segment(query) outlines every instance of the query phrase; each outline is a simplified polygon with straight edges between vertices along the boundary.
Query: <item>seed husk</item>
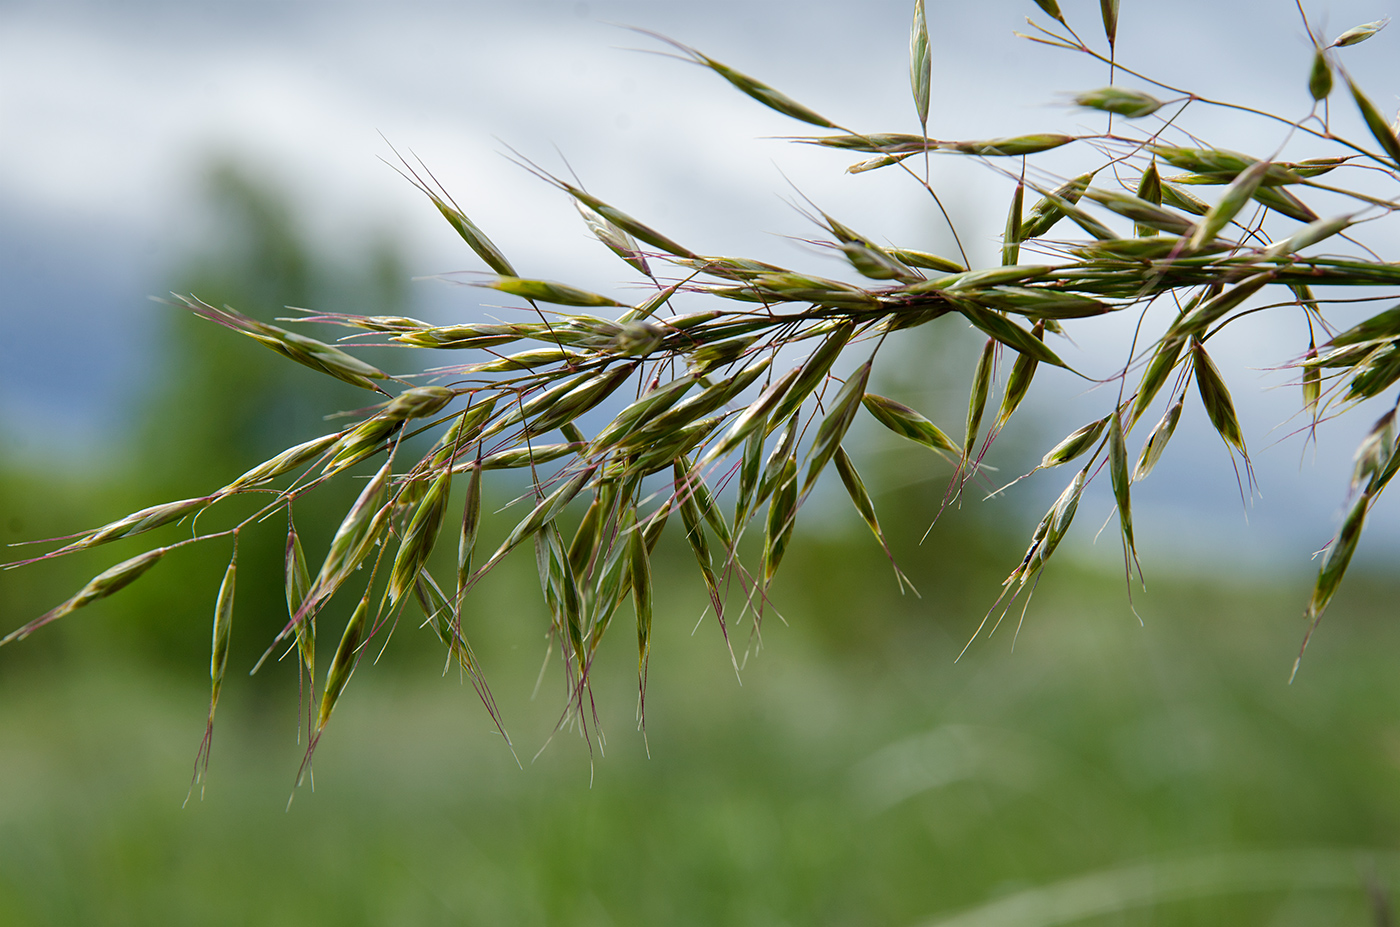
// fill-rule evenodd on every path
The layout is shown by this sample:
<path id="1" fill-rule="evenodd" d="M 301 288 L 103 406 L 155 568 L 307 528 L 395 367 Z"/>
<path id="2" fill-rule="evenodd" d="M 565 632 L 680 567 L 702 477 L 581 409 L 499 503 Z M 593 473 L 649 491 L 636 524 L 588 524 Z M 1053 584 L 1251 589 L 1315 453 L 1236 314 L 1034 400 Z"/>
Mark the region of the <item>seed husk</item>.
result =
<path id="1" fill-rule="evenodd" d="M 1206 215 L 1210 209 L 1210 205 L 1170 182 L 1162 181 L 1161 186 L 1163 203 L 1192 214 L 1200 216 Z"/>
<path id="2" fill-rule="evenodd" d="M 653 592 L 649 553 L 644 532 L 635 527 L 629 534 L 629 560 L 628 569 L 637 623 L 639 690 L 644 701 L 646 680 L 650 648 L 653 612 Z"/>
<path id="3" fill-rule="evenodd" d="M 721 620 L 723 615 L 722 602 L 717 579 L 714 572 L 712 557 L 699 508 L 689 485 L 690 476 L 684 463 L 678 460 L 675 464 L 675 493 L 680 502 L 680 507 L 687 540 L 695 556 L 708 592 L 711 602 Z"/>
<path id="4" fill-rule="evenodd" d="M 1174 339 L 1190 335 L 1197 336 L 1204 334 L 1209 327 L 1235 309 L 1264 286 L 1275 279 L 1274 272 L 1264 272 L 1248 278 L 1210 299 L 1202 303 L 1175 323 L 1164 338 Z"/>
<path id="5" fill-rule="evenodd" d="M 849 321 L 843 319 L 827 337 L 802 367 L 801 371 L 773 409 L 770 420 L 775 422 L 782 421 L 795 412 L 820 381 L 825 377 L 854 332 L 854 325 Z"/>
<path id="6" fill-rule="evenodd" d="M 526 518 L 519 522 L 488 561 L 477 571 L 477 575 L 484 575 L 517 546 L 554 519 L 591 479 L 596 470 L 596 466 L 589 466 L 576 474 L 552 493 L 540 501 Z"/>
<path id="7" fill-rule="evenodd" d="M 1326 609 L 1340 585 L 1361 536 L 1371 498 L 1366 494 L 1361 494 L 1356 498 L 1337 536 L 1329 548 L 1319 572 L 1307 606 L 1306 616 L 1315 623 Z"/>
<path id="8" fill-rule="evenodd" d="M 319 437 L 287 449 L 274 457 L 247 471 L 237 479 L 220 490 L 220 494 L 235 492 L 245 488 L 262 484 L 293 470 L 317 458 L 343 437 L 344 431 Z"/>
<path id="9" fill-rule="evenodd" d="M 1268 187 L 1262 186 L 1253 193 L 1253 199 L 1271 209 L 1297 221 L 1308 223 L 1319 221 L 1319 217 L 1315 212 L 1292 193 L 1283 187 Z"/>

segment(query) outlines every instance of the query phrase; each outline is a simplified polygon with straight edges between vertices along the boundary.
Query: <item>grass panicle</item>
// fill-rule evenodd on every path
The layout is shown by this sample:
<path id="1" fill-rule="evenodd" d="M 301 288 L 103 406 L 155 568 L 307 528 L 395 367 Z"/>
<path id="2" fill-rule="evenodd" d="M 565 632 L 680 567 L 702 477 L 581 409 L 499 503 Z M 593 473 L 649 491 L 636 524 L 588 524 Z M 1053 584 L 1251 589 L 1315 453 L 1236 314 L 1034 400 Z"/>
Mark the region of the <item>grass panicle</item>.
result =
<path id="1" fill-rule="evenodd" d="M 413 602 L 501 725 L 461 626 L 478 582 L 528 541 L 565 663 L 570 721 L 588 732 L 589 667 L 614 614 L 630 596 L 638 619 L 639 722 L 643 717 L 655 592 L 649 560 L 675 509 L 722 631 L 729 592 L 761 618 L 802 506 L 833 464 L 848 498 L 894 563 L 869 490 L 846 450 L 863 439 L 862 407 L 885 429 L 937 453 L 958 469 L 948 496 L 979 471 L 1009 419 L 1054 377 L 1039 368 L 1054 365 L 1105 387 L 1095 418 L 1042 453 L 1037 471 L 1088 458 L 1044 516 L 1001 593 L 1014 599 L 1043 569 L 1068 531 L 1089 478 L 1107 467 L 1130 569 L 1138 568 L 1130 489 L 1153 472 L 1188 409 L 1192 379 L 1210 425 L 1250 468 L 1238 408 L 1207 346 L 1218 332 L 1302 307 L 1309 329 L 1292 354 L 1315 441 L 1327 422 L 1372 401 L 1390 404 L 1356 453 L 1343 528 L 1328 548 L 1304 612 L 1315 627 L 1350 565 L 1371 508 L 1399 470 L 1393 393 L 1400 380 L 1400 266 L 1372 248 L 1396 210 L 1397 132 L 1342 66 L 1343 49 L 1379 35 L 1384 19 L 1313 42 L 1306 117 L 1293 121 L 1125 72 L 1153 92 L 1119 85 L 1119 3 L 1100 2 L 1107 55 L 1078 38 L 1056 0 L 1036 0 L 1054 24 L 1033 40 L 1110 65 L 1108 86 L 1074 94 L 1071 121 L 1102 120 L 1103 126 L 1007 126 L 981 139 L 931 137 L 934 47 L 924 0 L 913 0 L 908 74 L 919 132 L 853 130 L 700 50 L 648 32 L 680 58 L 711 71 L 776 114 L 817 127 L 823 134 L 792 139 L 810 152 L 868 157 L 848 172 L 890 169 L 931 199 L 939 223 L 951 158 L 1015 184 L 998 251 L 968 256 L 956 227 L 957 260 L 856 232 L 807 199 L 818 237 L 801 239 L 829 263 L 785 267 L 751 257 L 704 255 L 513 151 L 515 162 L 572 199 L 591 234 L 626 264 L 636 289 L 601 292 L 566 281 L 522 275 L 422 165 L 399 167 L 482 263 L 472 285 L 492 291 L 494 317 L 436 320 L 300 309 L 285 323 L 354 330 L 337 345 L 187 296 L 176 304 L 323 375 L 381 394 L 350 426 L 291 446 L 208 494 L 157 503 L 49 544 L 48 552 L 6 567 L 73 554 L 149 532 L 187 532 L 99 573 L 73 597 L 0 638 L 8 644 L 133 582 L 174 549 L 288 520 L 283 568 L 289 619 L 268 650 L 295 634 L 300 670 L 316 683 L 315 619 L 357 574 L 368 578 L 321 681 L 309 747 L 318 740 L 368 641 Z M 937 363 L 970 371 L 964 436 L 956 442 L 920 412 L 878 393 L 892 342 L 922 326 L 948 347 Z M 377 465 L 342 517 L 317 571 L 311 572 L 291 515 L 298 500 Z M 1212 144 L 1199 112 L 1223 112 L 1275 132 L 1267 159 Z M 215 608 L 210 721 L 223 682 L 236 570 L 231 559 Z M 1132 348 L 1108 360 L 1077 347 L 1103 316 L 1136 317 Z M 499 491 L 529 489 L 503 537 L 484 526 L 485 472 L 506 471 Z M 358 348 L 455 352 L 449 366 L 412 367 L 401 379 L 358 357 Z M 1328 124 L 1335 74 L 1344 79 L 1370 138 L 1344 139 Z M 455 486 L 462 497 L 454 577 L 442 584 L 431 572 Z M 1170 400 L 1132 462 L 1128 436 L 1164 391 Z M 999 360 L 1011 363 L 993 423 L 983 427 Z M 233 526 L 211 527 L 237 495 L 251 503 Z M 741 543 L 753 521 L 762 521 L 762 545 Z M 975 342 L 953 336 L 970 325 Z M 1356 312 L 1377 300 L 1391 308 Z"/>

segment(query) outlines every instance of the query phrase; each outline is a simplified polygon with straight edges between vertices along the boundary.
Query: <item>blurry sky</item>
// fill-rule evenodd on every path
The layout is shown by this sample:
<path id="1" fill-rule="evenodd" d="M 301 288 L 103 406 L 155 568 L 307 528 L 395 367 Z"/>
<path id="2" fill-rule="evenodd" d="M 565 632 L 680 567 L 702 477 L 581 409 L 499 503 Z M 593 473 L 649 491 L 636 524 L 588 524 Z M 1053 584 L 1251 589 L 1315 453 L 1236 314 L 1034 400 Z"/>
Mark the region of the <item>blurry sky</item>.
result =
<path id="1" fill-rule="evenodd" d="M 703 253 L 744 254 L 839 277 L 840 266 L 789 238 L 815 231 L 790 205 L 797 187 L 831 214 L 877 238 L 949 254 L 952 247 L 925 197 L 893 171 L 845 176 L 851 157 L 774 140 L 807 128 L 766 110 L 702 69 L 626 48 L 665 49 L 658 41 L 617 28 L 625 23 L 666 33 L 779 87 L 841 123 L 869 131 L 916 131 L 907 77 L 909 2 L 533 2 L 495 3 L 214 2 L 30 3 L 0 2 L 0 434 L 26 459 L 89 458 L 120 436 L 124 413 L 151 366 L 160 292 L 184 256 L 218 246 L 219 219 L 201 206 L 201 179 L 213 159 L 232 160 L 286 190 L 323 251 L 351 255 L 373 234 L 397 235 L 415 277 L 482 268 L 427 202 L 381 160 L 414 152 L 525 273 L 621 294 L 626 270 L 589 237 L 566 198 L 501 156 L 512 147 L 555 173 L 572 168 L 589 189 Z M 1299 570 L 1336 528 L 1352 448 L 1379 410 L 1326 430 L 1316 456 L 1297 437 L 1274 446 L 1300 402 L 1287 374 L 1265 372 L 1306 348 L 1296 324 L 1249 325 L 1217 347 L 1245 421 L 1263 497 L 1242 505 L 1228 456 L 1194 405 L 1160 467 L 1134 497 L 1144 555 L 1199 563 L 1242 563 Z M 1106 83 L 1102 65 L 1013 37 L 1028 15 L 1045 18 L 1031 1 L 928 4 L 934 51 L 933 136 L 971 138 L 1102 125 L 1065 106 L 1063 93 Z M 1119 57 L 1166 82 L 1295 117 L 1305 114 L 1309 45 L 1291 1 L 1129 3 L 1122 10 Z M 974 165 L 941 165 L 936 178 L 976 264 L 993 264 L 1010 188 L 1005 179 Z M 1046 420 L 1041 446 L 1100 414 L 1112 400 L 1064 377 L 1031 414 Z M 1220 145 L 1266 156 L 1284 140 L 1279 126 L 1203 109 L 1192 113 L 1191 127 Z M 1353 74 L 1387 113 L 1397 106 L 1396 32 L 1345 52 Z M 413 285 L 419 315 L 443 320 L 480 314 L 473 291 L 426 279 Z M 1102 351 L 1123 348 L 1126 319 L 1086 328 L 1066 358 L 1101 376 L 1113 368 Z M 1310 5 L 1313 22 L 1331 34 L 1390 12 L 1383 0 L 1324 0 Z M 1400 520 L 1390 499 L 1379 508 L 1361 556 L 1393 556 L 1400 547 Z M 998 504 L 1032 524 L 1067 475 L 1047 478 Z M 1061 0 L 1082 35 L 1101 42 L 1097 3 Z M 1099 496 L 1081 515 L 1085 545 L 1110 507 Z M 1345 100 L 1338 99 L 1336 124 L 1364 139 Z M 1396 255 L 1396 234 L 1369 239 Z M 1116 557 L 1116 543 L 1099 541 L 1103 556 Z"/>

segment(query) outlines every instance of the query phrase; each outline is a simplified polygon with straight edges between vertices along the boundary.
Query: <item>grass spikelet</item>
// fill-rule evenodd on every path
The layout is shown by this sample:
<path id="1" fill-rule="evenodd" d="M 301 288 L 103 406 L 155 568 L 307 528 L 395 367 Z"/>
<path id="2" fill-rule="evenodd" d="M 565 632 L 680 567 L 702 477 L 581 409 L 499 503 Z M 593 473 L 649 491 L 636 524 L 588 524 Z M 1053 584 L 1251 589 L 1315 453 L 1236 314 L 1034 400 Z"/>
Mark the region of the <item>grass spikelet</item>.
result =
<path id="1" fill-rule="evenodd" d="M 365 487 L 340 524 L 332 540 L 327 554 L 303 609 L 313 608 L 334 593 L 363 561 L 387 527 L 389 508 L 387 502 L 392 461 L 387 461 Z"/>
<path id="2" fill-rule="evenodd" d="M 889 559 L 894 570 L 902 592 L 906 585 L 918 595 L 913 585 L 897 564 L 879 523 L 873 502 L 858 471 L 842 447 L 838 447 L 834 457 L 834 463 L 849 497 L 857 511 L 870 529 Z"/>
<path id="3" fill-rule="evenodd" d="M 1267 259 L 1276 259 L 1288 256 L 1339 233 L 1352 225 L 1353 215 L 1344 215 L 1315 221 L 1287 238 L 1274 243 L 1265 250 L 1263 256 Z"/>
<path id="4" fill-rule="evenodd" d="M 794 527 L 798 501 L 796 474 L 797 468 L 795 459 L 789 455 L 783 462 L 782 467 L 772 499 L 769 504 L 762 555 L 763 581 L 765 589 L 770 584 L 784 555 Z"/>
<path id="5" fill-rule="evenodd" d="M 1212 207 L 1197 226 L 1189 241 L 1188 249 L 1195 250 L 1212 241 L 1250 200 L 1258 190 L 1270 166 L 1269 162 L 1260 161 L 1251 165 L 1235 179 L 1216 205 Z"/>
<path id="6" fill-rule="evenodd" d="M 1029 355 L 1039 361 L 1068 369 L 1067 365 L 1046 345 L 1027 331 L 1003 316 L 965 299 L 953 299 L 954 306 L 978 328 L 995 340 L 1023 354 Z"/>
<path id="7" fill-rule="evenodd" d="M 1319 221 L 1319 217 L 1314 211 L 1285 188 L 1277 187 L 1261 186 L 1254 193 L 1252 198 L 1270 209 L 1297 221 L 1308 223 Z"/>
<path id="8" fill-rule="evenodd" d="M 766 84 L 733 69 L 693 48 L 671 39 L 645 30 L 636 30 L 665 42 L 691 58 L 695 63 L 708 68 L 723 78 L 738 90 L 774 110 L 804 122 L 826 128 L 836 128 L 834 123 L 812 110 Z"/>
<path id="9" fill-rule="evenodd" d="M 754 495 L 757 489 L 763 460 L 762 453 L 767 430 L 761 425 L 751 432 L 746 440 L 738 477 L 738 489 L 736 495 L 734 523 L 737 528 L 741 528 L 746 522 L 754 504 Z"/>
<path id="10" fill-rule="evenodd" d="M 1078 458 L 1097 442 L 1110 417 L 1107 416 L 1079 428 L 1062 440 L 1043 456 L 1039 468 L 1047 468 L 1058 466 Z"/>
<path id="11" fill-rule="evenodd" d="M 191 514 L 201 511 L 218 497 L 207 495 L 149 507 L 86 533 L 53 553 L 55 555 L 93 547 L 118 539 L 133 536 L 178 521 Z"/>
<path id="12" fill-rule="evenodd" d="M 1125 193 L 1092 187 L 1085 191 L 1084 197 L 1099 203 L 1114 212 L 1135 221 L 1138 225 L 1175 234 L 1186 234 L 1195 228 L 1196 224 L 1186 218 L 1139 197 Z M 1157 191 L 1160 198 L 1160 181 Z"/>
<path id="13" fill-rule="evenodd" d="M 389 583 L 389 602 L 394 605 L 414 585 L 437 541 L 446 509 L 452 474 L 450 469 L 432 481 L 406 529 L 392 568 Z"/>
<path id="14" fill-rule="evenodd" d="M 1162 180 L 1162 200 L 1164 204 L 1198 216 L 1205 216 L 1212 207 L 1208 204 L 1176 185 Z"/>
<path id="15" fill-rule="evenodd" d="M 387 374 L 345 352 L 316 340 L 256 320 L 228 307 L 218 309 L 193 297 L 177 296 L 181 303 L 199 317 L 208 319 L 247 336 L 293 361 L 361 388 L 382 392 L 374 380 L 387 378 Z"/>
<path id="16" fill-rule="evenodd" d="M 319 437 L 287 449 L 276 456 L 251 469 L 220 490 L 221 494 L 235 492 L 242 489 L 260 485 L 298 468 L 318 458 L 343 437 L 344 431 Z"/>
<path id="17" fill-rule="evenodd" d="M 926 18 L 924 0 L 916 0 L 910 37 L 910 70 L 911 88 L 922 131 L 926 135 L 930 100 L 931 73 L 930 44 Z"/>
<path id="18" fill-rule="evenodd" d="M 1109 435 L 1109 466 L 1113 493 L 1117 507 L 1122 534 L 1126 547 L 1125 552 L 1131 556 L 1133 563 L 1137 560 L 1132 521 L 1130 487 L 1131 480 L 1128 468 L 1128 460 L 1121 412 L 1116 412 L 1110 416 Z"/>
<path id="19" fill-rule="evenodd" d="M 330 717 L 333 710 L 352 674 L 358 659 L 359 648 L 367 625 L 372 591 L 368 588 L 347 623 L 327 674 L 317 716 L 316 729 L 312 742 L 314 746 Z"/>
<path id="20" fill-rule="evenodd" d="M 705 530 L 702 522 L 703 518 L 691 487 L 692 476 L 685 463 L 679 460 L 674 465 L 674 489 L 676 498 L 680 500 L 680 509 L 687 540 L 695 556 L 713 608 L 722 624 L 723 620 L 722 599 Z"/>
<path id="21" fill-rule="evenodd" d="M 1144 443 L 1132 475 L 1133 483 L 1142 480 L 1152 471 L 1163 452 L 1173 433 L 1182 413 L 1184 401 L 1179 399 L 1166 412 L 1151 432 Z"/>
<path id="22" fill-rule="evenodd" d="M 1046 234 L 1065 215 L 1055 203 L 1062 200 L 1072 205 L 1077 203 L 1095 174 L 1091 172 L 1079 176 L 1062 184 L 1046 195 L 1033 206 L 1023 223 L 1020 237 L 1023 242 Z"/>
<path id="23" fill-rule="evenodd" d="M 1160 207 L 1163 199 L 1161 180 L 1157 167 L 1155 157 L 1147 168 L 1141 175 L 1136 193 L 1138 199 Z M 1136 230 L 1139 236 L 1148 237 L 1155 235 L 1157 230 L 1152 226 L 1139 223 Z"/>
<path id="24" fill-rule="evenodd" d="M 652 276 L 647 260 L 640 250 L 635 240 L 623 229 L 582 201 L 575 200 L 575 205 L 589 229 L 600 242 L 631 266 L 648 277 Z"/>
<path id="25" fill-rule="evenodd" d="M 606 541 L 605 532 L 606 523 L 612 515 L 616 493 L 617 480 L 603 480 L 594 487 L 594 495 L 568 548 L 567 556 L 570 567 L 576 577 L 585 577 L 589 575 L 599 553 Z"/>
<path id="26" fill-rule="evenodd" d="M 1106 36 L 1111 50 L 1115 47 L 1119 12 L 1119 0 L 1100 0 L 1101 13 Z"/>
<path id="27" fill-rule="evenodd" d="M 1018 136 L 997 138 L 988 140 L 949 142 L 943 143 L 938 147 L 960 153 L 985 157 L 1014 157 L 1038 153 L 1060 147 L 1076 140 L 1073 136 L 1054 133 L 1040 133 Z"/>
<path id="28" fill-rule="evenodd" d="M 99 574 L 88 582 L 78 593 L 57 607 L 0 638 L 0 646 L 24 639 L 43 626 L 68 615 L 80 608 L 116 592 L 137 579 L 158 562 L 171 548 L 156 548 L 122 562 Z"/>
<path id="29" fill-rule="evenodd" d="M 759 482 L 756 502 L 760 504 L 769 499 L 781 483 L 785 471 L 789 462 L 795 459 L 795 452 L 800 426 L 799 416 L 794 413 L 785 424 L 764 466 L 762 476 Z"/>
<path id="30" fill-rule="evenodd" d="M 1018 354 L 1007 381 L 1002 401 L 993 431 L 1000 431 L 1027 395 L 1039 362 L 1032 356 L 1025 354 Z M 1038 322 L 1031 333 L 1036 337 L 1043 339 L 1044 323 Z"/>
<path id="31" fill-rule="evenodd" d="M 805 498 L 825 466 L 836 453 L 860 406 L 872 368 L 872 362 L 867 361 L 850 376 L 841 390 L 829 406 L 830 410 L 819 427 L 809 454 L 808 469 L 798 498 Z"/>
<path id="32" fill-rule="evenodd" d="M 1035 0 L 1038 6 L 1046 13 L 1058 21 L 1063 25 L 1067 25 L 1065 18 L 1058 4 L 1057 0 Z"/>
<path id="33" fill-rule="evenodd" d="M 303 614 L 302 607 L 310 590 L 311 582 L 304 550 L 288 509 L 288 531 L 284 554 L 284 582 L 289 620 L 293 622 L 299 651 L 309 681 L 314 683 L 315 669 L 315 622 L 313 616 Z"/>
<path id="34" fill-rule="evenodd" d="M 516 272 L 503 253 L 479 227 L 459 209 L 416 178 L 411 178 L 420 190 L 427 195 L 442 215 L 459 235 L 480 258 L 496 273 L 507 276 L 516 276 Z"/>
<path id="35" fill-rule="evenodd" d="M 1025 184 L 1019 181 L 1014 191 L 1004 230 L 1002 250 L 1002 264 L 1006 266 L 1013 266 L 1017 264 L 1021 234 L 1022 218 Z"/>
<path id="36" fill-rule="evenodd" d="M 1234 405 L 1222 376 L 1199 339 L 1192 339 L 1192 364 L 1199 393 L 1212 425 L 1224 440 L 1248 457 Z"/>
<path id="37" fill-rule="evenodd" d="M 526 518 L 519 522 L 488 561 L 477 571 L 477 575 L 484 575 L 517 546 L 534 535 L 539 529 L 554 519 L 591 479 L 597 468 L 591 466 L 579 472 L 548 496 L 541 500 Z"/>
<path id="38" fill-rule="evenodd" d="M 618 302 L 607 297 L 570 286 L 550 281 L 526 279 L 510 276 L 498 276 L 497 280 L 483 282 L 476 285 L 494 289 L 530 300 L 577 307 L 593 307 L 622 306 Z"/>
<path id="39" fill-rule="evenodd" d="M 1342 33 L 1332 42 L 1330 47 L 1337 48 L 1350 46 L 1364 41 L 1372 37 L 1387 25 L 1390 20 L 1388 16 L 1383 19 L 1363 24 L 1349 29 Z"/>
<path id="40" fill-rule="evenodd" d="M 1084 92 L 1076 95 L 1073 100 L 1076 105 L 1124 116 L 1128 118 L 1140 118 L 1150 115 L 1160 109 L 1163 103 L 1145 92 L 1116 87 L 1105 87 L 1097 90 Z"/>
<path id="41" fill-rule="evenodd" d="M 1348 77 L 1347 82 L 1353 98 L 1371 133 L 1390 159 L 1390 166 L 1393 170 L 1396 165 L 1400 165 L 1400 139 L 1376 107 Z"/>
<path id="42" fill-rule="evenodd" d="M 1335 336 L 1328 342 L 1329 346 L 1338 347 L 1359 344 L 1400 337 L 1400 304 L 1365 320 Z"/>
<path id="43" fill-rule="evenodd" d="M 653 591 L 649 552 L 644 532 L 637 527 L 629 533 L 629 561 L 628 568 L 637 626 L 639 690 L 639 725 L 644 726 L 645 713 L 644 708 L 653 614 Z"/>
<path id="44" fill-rule="evenodd" d="M 961 450 L 964 458 L 970 461 L 978 436 L 979 430 L 990 388 L 997 343 L 995 339 L 989 338 L 984 345 L 975 368 L 969 400 L 965 429 L 965 439 Z"/>
<path id="45" fill-rule="evenodd" d="M 1325 52 L 1322 48 L 1316 48 L 1311 69 L 1309 74 L 1308 87 L 1310 94 L 1315 101 L 1321 102 L 1329 96 L 1333 88 L 1333 77 L 1330 63 Z"/>
<path id="46" fill-rule="evenodd" d="M 1339 532 L 1328 549 L 1318 573 L 1304 615 L 1312 622 L 1305 635 L 1298 659 L 1295 663 L 1293 673 L 1297 672 L 1298 664 L 1316 627 L 1343 579 L 1361 536 L 1371 499 L 1368 494 L 1361 494 L 1355 499 Z"/>
<path id="47" fill-rule="evenodd" d="M 940 429 L 920 413 L 902 403 L 868 392 L 863 398 L 864 407 L 884 426 L 895 433 L 940 453 L 945 451 L 960 454 L 963 450 Z"/>
<path id="48" fill-rule="evenodd" d="M 854 325 L 848 321 L 842 321 L 813 353 L 802 367 L 800 372 L 772 410 L 770 420 L 776 422 L 784 420 L 799 408 L 802 403 L 817 385 L 827 374 L 854 332 Z"/>
<path id="49" fill-rule="evenodd" d="M 959 273 L 967 271 L 967 267 L 955 261 L 922 251 L 898 248 L 892 248 L 888 253 L 902 263 L 909 266 L 935 270 L 946 273 Z"/>
<path id="50" fill-rule="evenodd" d="M 465 496 L 462 521 L 460 527 L 457 557 L 456 584 L 457 594 L 456 598 L 459 603 L 466 589 L 470 577 L 473 557 L 479 527 L 481 511 L 481 468 L 473 468 L 470 473 Z"/>
<path id="51" fill-rule="evenodd" d="M 1275 279 L 1273 272 L 1264 272 L 1250 277 L 1208 300 L 1201 303 L 1175 323 L 1164 338 L 1172 340 L 1188 336 L 1201 336 L 1211 326 L 1235 309 L 1264 286 Z"/>
<path id="52" fill-rule="evenodd" d="M 220 694 L 228 657 L 232 623 L 236 576 L 237 544 L 235 535 L 234 551 L 219 588 L 213 617 L 210 672 L 211 678 L 211 696 L 205 734 L 196 757 L 194 782 L 198 782 L 206 775 L 212 743 L 212 735 L 215 713 Z"/>

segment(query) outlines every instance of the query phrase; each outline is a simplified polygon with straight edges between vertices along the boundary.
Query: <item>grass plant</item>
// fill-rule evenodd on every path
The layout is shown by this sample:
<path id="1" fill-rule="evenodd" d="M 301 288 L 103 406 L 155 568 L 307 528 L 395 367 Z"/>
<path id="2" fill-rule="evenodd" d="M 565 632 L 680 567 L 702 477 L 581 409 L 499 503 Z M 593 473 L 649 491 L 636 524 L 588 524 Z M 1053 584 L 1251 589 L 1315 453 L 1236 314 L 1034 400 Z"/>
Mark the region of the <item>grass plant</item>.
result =
<path id="1" fill-rule="evenodd" d="M 876 132 L 841 126 L 781 91 L 677 41 L 646 32 L 672 56 L 707 69 L 760 104 L 807 127 L 794 141 L 852 154 L 849 172 L 898 171 L 947 219 L 930 167 L 937 158 L 973 159 L 1012 187 L 999 267 L 971 267 L 967 258 L 881 242 L 810 204 L 822 246 L 844 257 L 858 283 L 741 257 L 705 255 L 521 155 L 518 162 L 575 201 L 587 227 L 647 292 L 633 305 L 563 282 L 525 277 L 420 162 L 398 164 L 489 270 L 476 283 L 513 300 L 505 321 L 435 325 L 404 316 L 301 310 L 294 322 L 352 329 L 351 340 L 336 345 L 187 295 L 175 298 L 192 313 L 250 338 L 293 361 L 375 395 L 351 424 L 295 445 L 208 494 L 156 505 L 59 541 L 53 550 L 8 566 L 68 555 L 181 522 L 190 536 L 147 550 L 101 572 L 70 599 L 0 638 L 7 645 L 130 583 L 188 544 L 227 543 L 231 558 L 215 606 L 210 726 L 223 678 L 234 611 L 237 537 L 286 522 L 287 618 L 268 650 L 292 648 L 318 697 L 306 716 L 308 761 L 355 669 L 412 604 L 496 712 L 462 623 L 476 585 L 506 557 L 532 549 L 569 697 L 562 722 L 588 730 L 597 721 L 588 680 L 601 639 L 629 598 L 637 632 L 638 722 L 643 723 L 655 590 L 650 559 L 666 526 L 678 524 L 696 558 L 715 620 L 729 641 L 743 623 L 755 640 L 804 501 L 832 468 L 879 545 L 890 551 L 872 500 L 842 441 L 863 414 L 951 464 L 945 506 L 982 472 L 984 454 L 1030 393 L 1040 366 L 1058 366 L 1106 387 L 1102 415 L 1051 447 L 1036 470 L 1075 465 L 1064 491 L 1039 523 L 988 619 L 1029 594 L 1072 524 L 1084 488 L 1109 470 L 1127 574 L 1139 573 L 1131 503 L 1134 484 L 1158 466 L 1194 389 L 1207 418 L 1252 484 L 1246 432 L 1210 343 L 1227 326 L 1262 323 L 1261 314 L 1302 313 L 1312 336 L 1290 361 L 1301 383 L 1301 430 L 1392 394 L 1400 375 L 1400 307 L 1356 315 L 1355 305 L 1395 299 L 1400 267 L 1373 252 L 1360 236 L 1392 215 L 1400 151 L 1395 129 L 1345 71 L 1344 49 L 1376 35 L 1383 21 L 1327 38 L 1307 26 L 1315 48 L 1310 72 L 1298 77 L 1301 118 L 1286 118 L 1166 85 L 1117 62 L 1118 3 L 1102 3 L 1104 41 L 1083 39 L 1052 0 L 1036 0 L 1048 18 L 1024 38 L 1110 65 L 1113 83 L 1073 95 L 1076 106 L 1103 114 L 1103 131 L 953 139 L 929 136 L 931 47 L 923 0 L 918 0 L 910 33 L 910 80 L 918 133 Z M 962 435 L 951 435 L 918 411 L 870 391 L 886 344 L 913 327 L 962 323 L 983 333 Z M 1400 467 L 1393 399 L 1357 451 L 1347 519 L 1325 553 L 1305 610 L 1312 633 L 1345 576 L 1372 507 Z M 374 468 L 319 561 L 306 559 L 292 518 L 298 501 L 366 461 Z M 1140 320 L 1131 349 L 1104 374 L 1072 369 L 1056 340 L 1120 312 Z M 1219 107 L 1277 129 L 1276 150 L 1246 154 L 1211 146 L 1189 131 L 1194 112 Z M 529 474 L 522 518 L 499 540 L 479 531 L 483 482 L 500 469 Z M 394 375 L 354 354 L 354 346 L 465 352 L 424 374 Z M 334 648 L 316 647 L 316 618 L 334 597 L 358 601 Z M 1358 109 L 1369 136 L 1350 140 L 1331 131 L 1332 102 Z M 260 503 L 229 525 L 210 510 L 239 495 Z M 457 536 L 452 575 L 430 572 L 431 553 Z M 1079 157 L 1074 177 L 1041 167 L 1036 156 Z M 671 305 L 678 293 L 708 297 L 711 309 L 680 313 Z M 763 533 L 757 564 L 738 556 L 748 531 Z M 1171 320 L 1154 333 L 1147 317 L 1161 305 Z M 415 460 L 410 440 L 423 434 L 434 442 Z"/>

